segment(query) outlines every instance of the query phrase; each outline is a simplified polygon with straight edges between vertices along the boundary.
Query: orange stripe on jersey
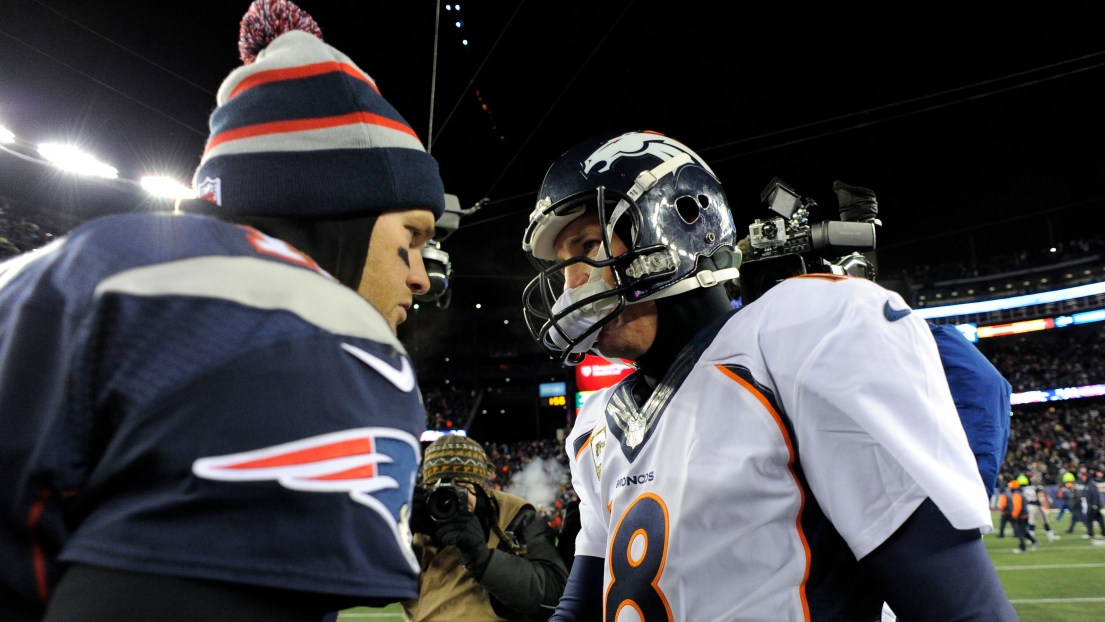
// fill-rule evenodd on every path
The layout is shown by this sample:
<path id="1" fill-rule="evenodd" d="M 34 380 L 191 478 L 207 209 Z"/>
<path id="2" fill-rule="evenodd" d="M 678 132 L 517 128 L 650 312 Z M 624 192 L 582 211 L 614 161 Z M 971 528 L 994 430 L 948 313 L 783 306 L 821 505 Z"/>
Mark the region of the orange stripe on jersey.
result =
<path id="1" fill-rule="evenodd" d="M 839 275 L 820 273 L 813 273 L 809 274 L 805 274 L 796 276 L 790 278 L 804 278 L 824 280 L 832 282 L 836 282 L 845 280 L 850 277 Z"/>
<path id="2" fill-rule="evenodd" d="M 632 501 L 623 513 L 612 533 L 617 534 L 626 518 L 635 505 L 645 498 L 650 499 L 656 502 L 663 512 L 665 533 L 664 544 L 658 569 L 654 578 L 650 583 L 666 609 L 668 621 L 673 619 L 671 608 L 666 596 L 660 588 L 658 583 L 666 565 L 669 540 L 668 531 L 670 523 L 670 518 L 666 504 L 659 496 L 651 492 L 642 494 Z M 615 541 L 612 534 L 609 542 L 610 546 L 607 555 L 607 564 L 610 577 L 614 577 L 613 557 L 614 553 L 613 548 Z M 603 598 L 603 608 L 605 612 L 610 584 L 605 586 Z M 645 617 L 638 606 L 634 603 L 633 607 L 638 613 L 637 620 L 644 620 Z M 630 557 L 627 561 L 632 566 L 637 566 Z M 607 507 L 609 513 L 612 507 L 612 501 Z M 618 620 L 623 616 L 617 615 Z"/>
<path id="3" fill-rule="evenodd" d="M 45 489 L 32 505 L 28 514 L 27 529 L 31 536 L 32 564 L 36 593 L 39 599 L 43 604 L 48 603 L 50 595 L 45 553 L 39 532 L 39 522 L 51 493 L 49 489 Z"/>
<path id="4" fill-rule="evenodd" d="M 1012 517 L 1017 519 L 1024 518 L 1022 514 L 1024 510 L 1023 506 L 1024 500 L 1022 494 L 1012 494 Z"/>
<path id="5" fill-rule="evenodd" d="M 244 79 L 236 86 L 228 97 L 228 101 L 245 91 L 249 89 L 263 84 L 311 77 L 328 73 L 344 73 L 368 84 L 378 93 L 380 92 L 374 82 L 350 64 L 333 61 L 312 64 L 264 71 L 256 73 Z"/>
<path id="6" fill-rule="evenodd" d="M 363 466 L 336 473 L 306 479 L 317 481 L 337 481 L 372 478 L 376 476 L 376 464 L 369 464 Z"/>
<path id="7" fill-rule="evenodd" d="M 364 454 L 373 453 L 372 442 L 370 438 L 357 438 L 333 443 L 328 445 L 295 451 L 267 458 L 259 459 L 223 467 L 227 469 L 250 469 L 276 467 L 295 465 Z"/>
<path id="8" fill-rule="evenodd" d="M 583 453 L 590 445 L 594 429 L 588 435 L 583 443 L 579 448 L 576 453 L 575 457 L 578 462 Z"/>
<path id="9" fill-rule="evenodd" d="M 212 137 L 207 145 L 205 153 L 210 151 L 219 145 L 231 141 L 267 135 L 324 129 L 360 124 L 375 125 L 403 132 L 417 139 L 417 136 L 411 128 L 400 122 L 375 114 L 362 111 L 328 117 L 278 121 L 256 124 L 222 132 Z"/>
<path id="10" fill-rule="evenodd" d="M 782 419 L 770 401 L 754 386 L 738 375 L 721 364 L 715 365 L 720 371 L 750 392 L 764 407 L 771 415 L 779 430 L 787 448 L 789 457 L 787 466 L 798 489 L 800 497 L 800 508 L 795 520 L 795 526 L 802 544 L 805 556 L 805 566 L 803 578 L 799 590 L 799 594 L 803 609 L 803 618 L 806 622 L 810 622 L 810 612 L 806 594 L 806 586 L 810 574 L 812 557 L 808 542 L 801 523 L 801 519 L 805 506 L 805 495 L 800 481 L 794 469 L 794 464 L 796 456 L 791 438 Z"/>

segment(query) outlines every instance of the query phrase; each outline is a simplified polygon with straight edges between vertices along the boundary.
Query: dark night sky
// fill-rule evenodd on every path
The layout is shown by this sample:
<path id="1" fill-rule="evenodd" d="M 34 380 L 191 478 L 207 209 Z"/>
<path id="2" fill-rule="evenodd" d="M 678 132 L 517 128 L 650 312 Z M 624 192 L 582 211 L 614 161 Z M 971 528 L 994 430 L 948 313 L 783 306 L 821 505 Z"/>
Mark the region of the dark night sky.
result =
<path id="1" fill-rule="evenodd" d="M 654 129 L 679 139 L 703 154 L 725 184 L 739 227 L 766 213 L 757 196 L 774 174 L 822 203 L 817 219 L 836 218 L 832 180 L 874 188 L 881 202 L 880 259 L 885 269 L 966 258 L 972 233 L 977 253 L 1044 246 L 1050 233 L 1056 240 L 1097 232 L 1088 225 L 1105 202 L 1100 148 L 1105 51 L 1100 34 L 1105 7 L 1087 2 L 1044 11 L 893 4 L 873 11 L 694 0 L 579 1 L 506 3 L 468 0 L 460 13 L 441 11 L 432 153 L 438 158 L 447 187 L 466 206 L 487 195 L 492 204 L 466 220 L 445 245 L 454 258 L 458 305 L 481 299 L 514 306 L 529 267 L 519 249 L 520 235 L 544 172 L 556 155 L 589 135 L 612 129 Z M 215 89 L 237 64 L 237 24 L 249 3 L 229 0 L 171 3 L 53 0 L 4 0 L 0 18 L 0 122 L 28 141 L 76 140 L 133 179 L 153 169 L 189 179 L 202 150 Z M 425 140 L 428 133 L 436 3 L 426 0 L 384 3 L 305 0 L 300 4 L 317 19 L 328 42 L 352 56 Z M 0 193 L 82 216 L 110 210 L 156 208 L 122 184 L 77 180 L 0 153 Z"/>

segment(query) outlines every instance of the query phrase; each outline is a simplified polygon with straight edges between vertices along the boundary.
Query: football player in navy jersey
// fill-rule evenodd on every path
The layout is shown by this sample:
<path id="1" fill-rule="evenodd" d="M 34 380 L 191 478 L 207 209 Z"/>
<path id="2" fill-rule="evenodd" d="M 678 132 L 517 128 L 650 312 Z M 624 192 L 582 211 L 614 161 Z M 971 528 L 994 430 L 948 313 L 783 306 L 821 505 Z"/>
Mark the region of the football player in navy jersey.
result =
<path id="1" fill-rule="evenodd" d="M 420 252 L 445 204 L 439 170 L 407 123 L 380 94 L 371 77 L 322 39 L 317 25 L 290 1 L 257 0 L 242 21 L 242 65 L 220 88 L 210 138 L 193 183 L 203 198 L 182 203 L 179 214 L 127 214 L 91 220 L 48 246 L 0 264 L 0 582 L 0 620 L 311 620 L 354 604 L 380 604 L 418 596 L 418 564 L 412 552 L 408 517 L 425 416 L 411 364 L 395 333 L 415 295 L 429 287 Z"/>
<path id="2" fill-rule="evenodd" d="M 634 361 L 638 372 L 588 398 L 566 443 L 582 518 L 569 583 L 553 620 L 615 620 L 628 614 L 639 620 L 879 620 L 884 601 L 905 620 L 1016 620 L 981 540 L 979 532 L 991 530 L 987 493 L 946 381 L 932 331 L 897 295 L 863 279 L 816 273 L 784 281 L 738 311 L 733 311 L 721 283 L 737 277 L 740 258 L 727 198 L 708 164 L 682 143 L 652 132 L 630 132 L 594 137 L 563 154 L 547 172 L 522 243 L 539 273 L 523 294 L 528 323 L 536 339 L 561 360 L 576 362 L 587 352 Z"/>

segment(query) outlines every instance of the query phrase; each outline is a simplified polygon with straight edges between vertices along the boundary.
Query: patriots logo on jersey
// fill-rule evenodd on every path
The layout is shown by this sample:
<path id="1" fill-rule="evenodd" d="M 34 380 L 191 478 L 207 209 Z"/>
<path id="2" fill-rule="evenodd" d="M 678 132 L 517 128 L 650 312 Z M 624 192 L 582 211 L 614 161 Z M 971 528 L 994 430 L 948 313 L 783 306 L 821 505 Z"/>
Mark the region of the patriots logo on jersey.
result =
<path id="1" fill-rule="evenodd" d="M 274 481 L 291 490 L 322 493 L 345 492 L 354 501 L 372 509 L 388 524 L 413 568 L 419 568 L 411 546 L 411 535 L 408 523 L 415 476 L 420 459 L 420 445 L 415 437 L 398 429 L 369 427 L 340 431 L 246 452 L 198 459 L 193 464 L 192 473 L 203 479 L 234 482 L 257 481 Z"/>

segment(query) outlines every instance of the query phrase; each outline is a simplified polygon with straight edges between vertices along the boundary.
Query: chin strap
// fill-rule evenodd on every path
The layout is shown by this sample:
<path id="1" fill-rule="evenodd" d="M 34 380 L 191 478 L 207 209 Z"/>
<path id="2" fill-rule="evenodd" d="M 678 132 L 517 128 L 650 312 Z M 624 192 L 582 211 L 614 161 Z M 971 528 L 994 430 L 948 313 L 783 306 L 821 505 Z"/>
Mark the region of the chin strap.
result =
<path id="1" fill-rule="evenodd" d="M 739 278 L 739 268 L 731 267 L 717 270 L 703 270 L 694 275 L 694 278 L 687 278 L 665 289 L 629 304 L 633 304 L 678 295 L 700 288 L 708 288 L 727 281 Z"/>

